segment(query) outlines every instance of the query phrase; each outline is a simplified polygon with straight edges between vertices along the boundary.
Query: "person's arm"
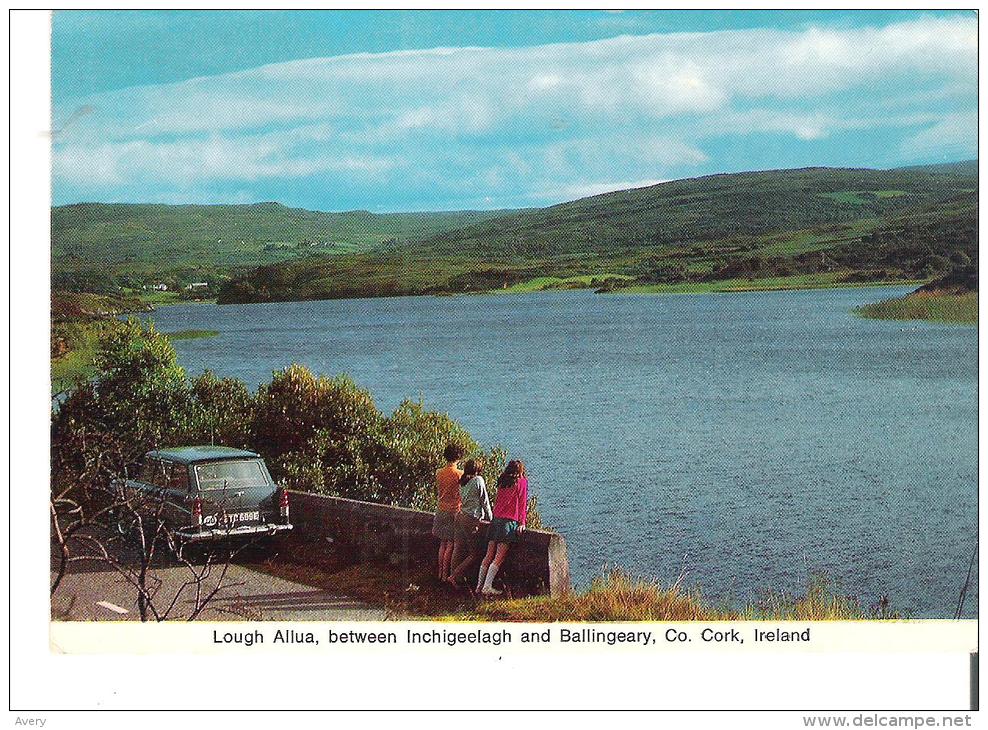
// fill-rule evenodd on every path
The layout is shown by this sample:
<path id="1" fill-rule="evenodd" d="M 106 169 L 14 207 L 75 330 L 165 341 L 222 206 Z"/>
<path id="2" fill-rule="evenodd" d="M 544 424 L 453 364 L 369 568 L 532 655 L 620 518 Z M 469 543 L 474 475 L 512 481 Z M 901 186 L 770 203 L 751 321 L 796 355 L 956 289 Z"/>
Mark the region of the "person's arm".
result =
<path id="1" fill-rule="evenodd" d="M 480 503 L 482 506 L 483 519 L 489 521 L 493 519 L 492 510 L 485 482 L 482 477 L 478 477 L 478 487 L 480 499 Z"/>
<path id="2" fill-rule="evenodd" d="M 527 519 L 527 504 L 528 500 L 527 487 L 528 485 L 527 478 L 523 478 L 519 480 L 518 489 L 518 497 L 519 501 L 518 508 L 518 512 L 520 516 L 519 523 L 519 528 L 524 531 Z"/>

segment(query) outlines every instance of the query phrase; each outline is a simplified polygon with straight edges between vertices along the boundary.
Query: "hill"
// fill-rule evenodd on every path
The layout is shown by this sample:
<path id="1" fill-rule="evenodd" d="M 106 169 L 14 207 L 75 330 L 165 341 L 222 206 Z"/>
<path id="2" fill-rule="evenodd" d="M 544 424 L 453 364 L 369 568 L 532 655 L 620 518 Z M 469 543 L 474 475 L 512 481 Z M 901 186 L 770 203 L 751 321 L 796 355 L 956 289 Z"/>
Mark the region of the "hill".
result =
<path id="1" fill-rule="evenodd" d="M 664 183 L 648 187 L 603 194 L 542 209 L 520 212 L 436 235 L 424 245 L 451 250 L 468 250 L 495 256 L 516 251 L 551 254 L 619 247 L 658 247 L 743 236 L 754 236 L 887 216 L 918 206 L 950 202 L 976 190 L 976 176 L 960 165 L 946 167 L 881 170 L 815 168 L 716 175 Z"/>
<path id="2" fill-rule="evenodd" d="M 967 163 L 886 170 L 813 168 L 715 175 L 604 194 L 546 208 L 513 212 L 372 251 L 263 266 L 224 285 L 220 302 L 260 301 L 481 291 L 493 289 L 595 286 L 604 289 L 712 289 L 727 283 L 730 287 L 843 285 L 876 282 L 926 280 L 947 274 L 955 265 L 967 265 L 977 258 L 977 164 Z"/>
<path id="3" fill-rule="evenodd" d="M 387 243 L 400 245 L 411 239 L 423 238 L 499 215 L 499 211 L 376 214 L 365 211 L 331 213 L 289 208 L 274 202 L 249 205 L 167 205 L 83 203 L 52 208 L 52 265 L 56 286 L 82 291 L 111 290 L 119 284 L 134 286 L 172 278 L 185 283 L 205 280 L 209 274 L 223 274 L 237 269 L 298 258 L 316 253 L 337 255 L 369 250 Z"/>

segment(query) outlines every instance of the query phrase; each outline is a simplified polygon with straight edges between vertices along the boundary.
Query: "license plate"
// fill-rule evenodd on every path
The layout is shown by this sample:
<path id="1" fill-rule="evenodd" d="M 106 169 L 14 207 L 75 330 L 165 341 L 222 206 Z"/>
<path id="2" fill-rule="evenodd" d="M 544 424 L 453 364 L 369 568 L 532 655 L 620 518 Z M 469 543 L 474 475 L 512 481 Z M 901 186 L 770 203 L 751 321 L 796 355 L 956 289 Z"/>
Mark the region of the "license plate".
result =
<path id="1" fill-rule="evenodd" d="M 226 515 L 226 523 L 229 525 L 235 525 L 240 523 L 255 522 L 259 520 L 259 511 L 255 511 L 251 512 L 233 513 Z"/>

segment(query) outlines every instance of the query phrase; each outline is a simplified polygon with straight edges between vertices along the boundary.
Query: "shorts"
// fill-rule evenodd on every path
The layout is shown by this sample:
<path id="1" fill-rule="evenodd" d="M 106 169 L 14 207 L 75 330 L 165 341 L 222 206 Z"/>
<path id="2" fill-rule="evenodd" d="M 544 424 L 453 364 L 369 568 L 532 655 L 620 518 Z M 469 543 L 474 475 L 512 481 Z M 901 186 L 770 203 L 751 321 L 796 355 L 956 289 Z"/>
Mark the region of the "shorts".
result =
<path id="1" fill-rule="evenodd" d="M 437 511 L 435 515 L 432 534 L 441 541 L 454 541 L 454 513 L 441 511 Z"/>
<path id="2" fill-rule="evenodd" d="M 487 536 L 488 541 L 503 543 L 513 543 L 520 541 L 520 534 L 518 531 L 519 524 L 517 521 L 503 518 L 494 518 L 491 522 L 488 529 Z"/>
<path id="3" fill-rule="evenodd" d="M 480 531 L 483 524 L 481 520 L 469 514 L 461 513 L 455 514 L 454 527 L 454 535 L 456 540 L 475 540 L 480 535 Z"/>

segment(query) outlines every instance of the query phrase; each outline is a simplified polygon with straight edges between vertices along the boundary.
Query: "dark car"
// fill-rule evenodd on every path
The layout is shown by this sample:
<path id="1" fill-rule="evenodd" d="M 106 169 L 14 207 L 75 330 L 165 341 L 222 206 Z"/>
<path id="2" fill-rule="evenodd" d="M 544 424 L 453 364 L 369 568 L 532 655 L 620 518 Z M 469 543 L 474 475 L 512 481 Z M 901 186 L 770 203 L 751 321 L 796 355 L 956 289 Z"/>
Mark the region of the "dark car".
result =
<path id="1" fill-rule="evenodd" d="M 128 470 L 127 478 L 116 484 L 144 511 L 154 509 L 171 532 L 183 543 L 243 536 L 271 535 L 290 530 L 288 492 L 273 481 L 261 456 L 254 452 L 220 446 L 190 446 L 149 451 L 141 463 Z M 120 525 L 122 533 L 129 526 Z"/>

